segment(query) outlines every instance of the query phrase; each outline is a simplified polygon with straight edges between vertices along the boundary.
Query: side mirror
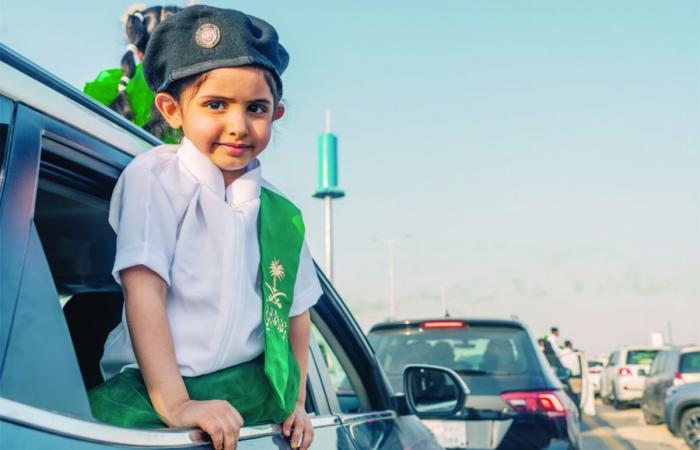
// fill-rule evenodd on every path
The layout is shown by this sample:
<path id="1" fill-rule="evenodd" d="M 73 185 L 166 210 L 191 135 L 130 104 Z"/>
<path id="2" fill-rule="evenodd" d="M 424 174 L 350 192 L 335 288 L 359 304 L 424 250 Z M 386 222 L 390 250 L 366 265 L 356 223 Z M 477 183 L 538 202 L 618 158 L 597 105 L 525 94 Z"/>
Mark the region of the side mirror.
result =
<path id="1" fill-rule="evenodd" d="M 452 370 L 444 367 L 427 365 L 407 365 L 403 371 L 404 391 L 410 412 L 421 418 L 434 418 L 451 416 L 462 410 L 466 402 L 467 397 L 470 392 L 466 384 L 458 374 Z"/>
<path id="2" fill-rule="evenodd" d="M 556 375 L 559 380 L 563 383 L 565 383 L 570 379 L 572 375 L 572 371 L 570 369 L 562 367 L 557 367 L 556 370 Z"/>

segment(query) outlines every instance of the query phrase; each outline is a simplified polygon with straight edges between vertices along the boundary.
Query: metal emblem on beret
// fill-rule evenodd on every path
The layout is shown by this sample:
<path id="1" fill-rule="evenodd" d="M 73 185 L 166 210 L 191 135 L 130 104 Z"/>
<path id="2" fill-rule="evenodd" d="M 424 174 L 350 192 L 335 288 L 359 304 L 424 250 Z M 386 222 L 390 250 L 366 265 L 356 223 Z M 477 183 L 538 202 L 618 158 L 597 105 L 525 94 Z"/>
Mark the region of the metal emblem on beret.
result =
<path id="1" fill-rule="evenodd" d="M 197 30 L 195 36 L 195 40 L 198 46 L 209 49 L 215 47 L 218 43 L 220 39 L 220 30 L 218 26 L 214 24 L 210 23 L 205 23 L 200 26 Z"/>

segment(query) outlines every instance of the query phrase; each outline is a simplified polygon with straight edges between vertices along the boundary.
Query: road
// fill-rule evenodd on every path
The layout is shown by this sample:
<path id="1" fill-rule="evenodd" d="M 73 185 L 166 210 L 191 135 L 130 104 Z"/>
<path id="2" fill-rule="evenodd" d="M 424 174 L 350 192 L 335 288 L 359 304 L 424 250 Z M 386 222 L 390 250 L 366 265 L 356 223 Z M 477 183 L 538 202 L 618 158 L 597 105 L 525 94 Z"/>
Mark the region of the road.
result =
<path id="1" fill-rule="evenodd" d="M 593 417 L 583 416 L 582 431 L 583 450 L 674 450 L 678 449 L 689 450 L 683 440 L 672 436 L 667 430 L 665 425 L 646 425 L 638 407 L 630 407 L 619 411 L 597 400 L 596 404 L 597 416 Z"/>

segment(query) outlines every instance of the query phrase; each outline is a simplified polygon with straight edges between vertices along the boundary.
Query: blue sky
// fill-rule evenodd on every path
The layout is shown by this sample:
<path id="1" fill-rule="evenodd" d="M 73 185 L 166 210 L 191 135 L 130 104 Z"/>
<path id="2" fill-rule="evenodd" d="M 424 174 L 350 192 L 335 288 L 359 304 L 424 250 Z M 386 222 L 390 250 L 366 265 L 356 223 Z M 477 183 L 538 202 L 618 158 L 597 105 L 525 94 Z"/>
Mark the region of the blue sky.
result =
<path id="1" fill-rule="evenodd" d="M 323 256 L 323 205 L 310 197 L 316 186 L 316 138 L 323 130 L 324 109 L 332 109 L 333 129 L 340 139 L 340 183 L 348 195 L 335 203 L 336 285 L 365 328 L 386 316 L 387 254 L 381 239 L 411 235 L 397 242 L 397 293 L 400 314 L 410 317 L 440 313 L 440 293 L 444 287 L 451 312 L 466 316 L 520 316 L 537 335 L 554 323 L 581 348 L 600 353 L 620 344 L 648 343 L 650 331 L 663 331 L 671 321 L 675 342 L 700 341 L 700 130 L 700 4 L 696 1 L 504 1 L 362 2 L 320 1 L 211 1 L 211 5 L 235 7 L 275 24 L 292 60 L 284 76 L 287 116 L 276 125 L 274 140 L 263 156 L 265 174 L 304 209 L 310 245 L 320 262 Z M 0 40 L 77 87 L 104 68 L 117 66 L 124 48 L 118 19 L 129 1 L 1 1 Z"/>

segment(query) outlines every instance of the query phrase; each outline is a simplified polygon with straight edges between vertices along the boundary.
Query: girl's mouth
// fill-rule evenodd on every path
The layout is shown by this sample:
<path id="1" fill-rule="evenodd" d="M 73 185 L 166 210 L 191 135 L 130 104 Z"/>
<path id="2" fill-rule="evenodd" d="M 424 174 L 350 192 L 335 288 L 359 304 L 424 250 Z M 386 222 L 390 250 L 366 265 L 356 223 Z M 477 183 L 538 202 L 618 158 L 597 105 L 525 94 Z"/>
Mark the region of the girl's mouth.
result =
<path id="1" fill-rule="evenodd" d="M 241 156 L 247 151 L 253 148 L 253 145 L 241 144 L 228 144 L 220 143 L 221 146 L 228 155 L 233 156 Z"/>

